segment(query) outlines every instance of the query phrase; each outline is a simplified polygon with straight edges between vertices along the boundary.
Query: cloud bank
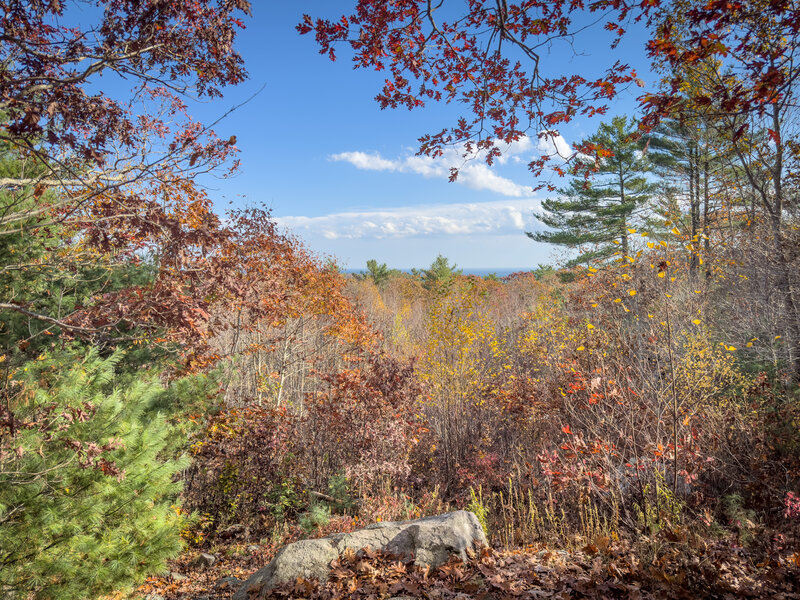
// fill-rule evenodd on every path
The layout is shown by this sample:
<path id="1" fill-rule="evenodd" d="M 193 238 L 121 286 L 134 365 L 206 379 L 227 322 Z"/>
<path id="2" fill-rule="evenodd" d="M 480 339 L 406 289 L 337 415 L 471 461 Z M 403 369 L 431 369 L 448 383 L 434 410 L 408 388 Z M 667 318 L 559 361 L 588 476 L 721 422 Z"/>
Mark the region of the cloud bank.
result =
<path id="1" fill-rule="evenodd" d="M 328 240 L 351 239 L 396 239 L 431 236 L 493 235 L 516 233 L 540 228 L 532 213 L 540 208 L 537 198 L 477 203 L 462 203 L 415 206 L 336 213 L 314 217 L 300 216 L 275 217 L 278 223 L 303 237 L 307 235 L 320 236 Z"/>
<path id="2" fill-rule="evenodd" d="M 494 168 L 485 163 L 485 151 L 474 153 L 466 160 L 455 148 L 444 152 L 442 156 L 435 158 L 410 154 L 394 159 L 389 159 L 376 152 L 351 151 L 334 154 L 328 157 L 333 161 L 348 163 L 361 170 L 412 173 L 428 178 L 449 179 L 452 168 L 457 168 L 459 172 L 456 182 L 476 190 L 493 192 L 507 197 L 520 198 L 530 198 L 534 196 L 533 187 L 520 184 L 507 177 L 499 175 Z M 568 159 L 574 151 L 564 138 L 556 132 L 542 132 L 535 142 L 529 137 L 525 136 L 510 145 L 501 146 L 502 155 L 495 161 L 497 165 L 504 165 L 510 162 L 516 164 L 528 164 L 537 154 Z"/>
<path id="3" fill-rule="evenodd" d="M 520 184 L 507 177 L 498 174 L 496 170 L 485 163 L 485 151 L 476 152 L 466 160 L 455 148 L 444 152 L 442 156 L 435 158 L 410 154 L 394 159 L 389 159 L 378 153 L 369 153 L 361 151 L 351 151 L 334 154 L 329 157 L 331 161 L 346 162 L 361 170 L 380 171 L 417 174 L 427 178 L 449 179 L 452 168 L 457 168 L 459 172 L 457 182 L 478 191 L 489 191 L 511 198 L 532 198 L 534 194 L 532 187 Z M 570 146 L 559 134 L 550 134 L 534 142 L 526 135 L 516 142 L 501 148 L 504 153 L 495 161 L 499 165 L 504 165 L 510 161 L 517 164 L 525 164 L 533 158 L 535 153 L 557 154 L 567 158 L 571 152 Z"/>

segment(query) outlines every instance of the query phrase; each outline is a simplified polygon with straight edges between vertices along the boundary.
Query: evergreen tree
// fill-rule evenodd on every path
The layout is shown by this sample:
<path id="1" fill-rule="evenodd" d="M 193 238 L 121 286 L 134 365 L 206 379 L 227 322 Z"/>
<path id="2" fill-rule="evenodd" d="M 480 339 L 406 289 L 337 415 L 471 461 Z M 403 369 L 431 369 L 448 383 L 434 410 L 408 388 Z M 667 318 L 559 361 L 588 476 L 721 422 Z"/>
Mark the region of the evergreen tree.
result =
<path id="1" fill-rule="evenodd" d="M 464 272 L 460 269 L 458 269 L 455 263 L 450 266 L 449 259 L 439 254 L 428 269 L 424 269 L 420 271 L 414 270 L 411 272 L 421 277 L 423 285 L 426 289 L 431 290 L 435 289 L 443 285 L 447 285 Z"/>
<path id="2" fill-rule="evenodd" d="M 42 189 L 38 196 L 29 184 L 0 188 L 0 352 L 14 366 L 40 355 L 63 331 L 58 322 L 66 322 L 75 311 L 92 304 L 92 298 L 121 289 L 148 284 L 152 281 L 156 266 L 153 257 L 142 254 L 135 261 L 118 259 L 86 249 L 76 229 L 64 215 L 41 227 L 40 212 L 57 214 L 56 206 L 65 198 L 52 188 Z M 20 143 L 0 139 L 0 177 L 5 179 L 34 178 L 46 172 L 46 167 L 19 150 Z M 17 220 L 4 221 L 2 217 L 11 214 L 20 215 Z M 151 350 L 144 362 L 151 362 L 154 358 Z M 50 316 L 49 322 L 34 315 Z M 27 314 L 11 307 L 24 307 Z M 5 120 L 0 112 L 0 130 Z M 145 348 L 140 346 L 136 353 L 145 353 Z"/>
<path id="3" fill-rule="evenodd" d="M 180 531 L 186 521 L 174 504 L 180 489 L 173 476 L 187 465 L 186 459 L 172 459 L 178 432 L 159 409 L 167 390 L 149 376 L 128 377 L 121 383 L 114 372 L 121 353 L 101 360 L 93 350 L 84 359 L 73 354 L 54 358 L 43 356 L 13 371 L 4 385 L 0 421 L 0 597 L 78 599 L 95 597 L 139 583 L 149 574 L 163 569 L 166 561 L 181 550 Z"/>
<path id="4" fill-rule="evenodd" d="M 581 176 L 575 175 L 568 187 L 559 190 L 560 197 L 546 200 L 542 203 L 543 213 L 534 216 L 553 231 L 525 233 L 532 239 L 582 250 L 578 257 L 568 262 L 567 266 L 607 259 L 619 251 L 624 255 L 629 255 L 629 230 L 637 213 L 654 190 L 654 185 L 648 182 L 649 163 L 643 151 L 643 142 L 635 138 L 638 123 L 625 117 L 615 117 L 610 124 L 601 124 L 597 132 L 580 144 L 586 146 L 595 146 L 611 153 L 597 159 L 592 168 L 595 174 L 588 182 Z M 586 160 L 579 160 L 575 173 L 588 166 Z"/>
<path id="5" fill-rule="evenodd" d="M 724 196 L 731 205 L 740 203 L 735 194 L 719 194 L 720 190 L 726 189 L 726 182 L 745 175 L 736 173 L 732 166 L 735 162 L 728 132 L 721 131 L 715 116 L 707 106 L 699 106 L 687 97 L 679 114 L 664 119 L 648 141 L 649 149 L 648 158 L 658 174 L 667 182 L 665 197 L 673 202 L 662 207 L 663 213 L 670 221 L 679 223 L 680 230 L 688 234 L 688 248 L 691 253 L 689 265 L 691 279 L 695 278 L 703 261 L 710 253 L 710 232 L 716 227 L 721 208 L 714 198 Z M 698 69 L 702 72 L 714 72 L 719 67 L 711 63 L 703 63 Z M 745 205 L 748 219 L 755 219 L 755 212 Z M 751 137 L 758 138 L 759 132 L 751 132 Z M 710 277 L 710 271 L 705 270 L 706 279 Z M 700 87 L 700 83 L 694 82 L 695 87 Z"/>
<path id="6" fill-rule="evenodd" d="M 367 271 L 360 274 L 360 278 L 364 279 L 368 278 L 372 280 L 375 285 L 379 287 L 383 286 L 391 277 L 398 275 L 400 271 L 388 268 L 387 263 L 378 263 L 375 259 L 371 259 L 366 262 Z"/>

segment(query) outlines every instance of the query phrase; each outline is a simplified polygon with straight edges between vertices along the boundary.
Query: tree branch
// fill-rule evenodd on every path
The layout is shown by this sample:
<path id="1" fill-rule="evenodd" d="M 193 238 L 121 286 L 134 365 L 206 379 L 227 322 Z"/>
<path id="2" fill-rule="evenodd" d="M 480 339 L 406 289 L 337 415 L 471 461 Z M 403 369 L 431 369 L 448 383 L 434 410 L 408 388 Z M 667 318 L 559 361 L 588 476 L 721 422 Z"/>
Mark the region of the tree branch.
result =
<path id="1" fill-rule="evenodd" d="M 89 334 L 99 333 L 101 330 L 97 328 L 91 328 L 68 324 L 61 320 L 39 313 L 33 312 L 19 305 L 11 303 L 0 303 L 0 310 L 11 310 L 50 324 L 78 333 Z"/>

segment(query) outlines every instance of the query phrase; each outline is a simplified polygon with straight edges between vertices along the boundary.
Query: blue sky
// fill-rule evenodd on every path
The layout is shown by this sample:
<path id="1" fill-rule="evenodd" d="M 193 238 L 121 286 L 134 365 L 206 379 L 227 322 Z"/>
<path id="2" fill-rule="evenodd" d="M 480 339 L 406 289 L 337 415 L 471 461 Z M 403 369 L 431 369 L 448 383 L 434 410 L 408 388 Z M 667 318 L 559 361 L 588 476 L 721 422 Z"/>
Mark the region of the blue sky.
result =
<path id="1" fill-rule="evenodd" d="M 205 180 L 218 207 L 263 203 L 272 209 L 274 217 L 320 255 L 333 255 L 344 268 L 362 268 L 370 257 L 396 268 L 425 267 L 440 253 L 466 268 L 528 268 L 563 257 L 563 252 L 529 240 L 523 232 L 539 227 L 533 216 L 545 192 L 533 193 L 534 180 L 525 165 L 538 150 L 538 139 L 526 139 L 512 147 L 506 157 L 491 169 L 478 159 L 463 166 L 457 183 L 448 183 L 449 166 L 460 163 L 456 153 L 435 161 L 415 155 L 418 137 L 456 122 L 459 107 L 433 104 L 418 110 L 380 110 L 373 99 L 382 81 L 381 73 L 352 69 L 344 47 L 335 63 L 320 55 L 311 36 L 299 36 L 294 29 L 304 11 L 314 16 L 337 16 L 334 2 L 315 1 L 257 2 L 238 43 L 250 74 L 250 81 L 227 91 L 223 99 L 193 106 L 194 115 L 208 123 L 263 88 L 254 98 L 215 127 L 222 138 L 236 134 L 241 152 L 241 171 L 228 180 Z M 555 44 L 544 60 L 554 70 L 597 77 L 596 67 L 620 58 L 633 64 L 648 80 L 641 37 L 625 42 L 612 60 L 607 35 L 598 28 L 579 42 L 585 55 L 577 57 L 567 44 Z M 561 130 L 563 148 L 596 130 L 599 121 L 575 121 Z M 635 91 L 614 103 L 609 114 L 633 114 Z M 337 2 L 339 12 L 346 12 L 351 2 Z"/>

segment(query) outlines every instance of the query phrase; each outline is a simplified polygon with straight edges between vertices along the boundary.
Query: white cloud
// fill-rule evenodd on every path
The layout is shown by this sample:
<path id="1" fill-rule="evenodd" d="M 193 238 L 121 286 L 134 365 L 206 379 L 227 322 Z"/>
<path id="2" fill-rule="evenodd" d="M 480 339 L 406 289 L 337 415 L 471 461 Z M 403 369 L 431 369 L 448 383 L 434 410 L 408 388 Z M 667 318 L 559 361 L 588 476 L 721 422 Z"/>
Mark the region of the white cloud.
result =
<path id="1" fill-rule="evenodd" d="M 367 170 L 395 170 L 393 162 L 382 158 L 377 154 L 369 154 L 359 151 L 354 152 L 345 152 L 331 156 L 332 160 L 349 162 L 360 169 Z"/>
<path id="2" fill-rule="evenodd" d="M 518 197 L 533 196 L 533 191 L 531 187 L 519 185 L 511 180 L 496 174 L 487 164 L 482 162 L 478 163 L 476 162 L 468 165 L 460 170 L 458 179 L 464 184 L 473 189 L 480 190 L 484 189 L 494 191 L 503 195 L 511 197 Z"/>
<path id="3" fill-rule="evenodd" d="M 568 142 L 558 133 L 554 131 L 542 131 L 538 139 L 537 148 L 540 153 L 549 156 L 557 156 L 563 159 L 568 159 L 572 156 L 573 151 Z"/>
<path id="4" fill-rule="evenodd" d="M 510 158 L 515 162 L 528 162 L 534 150 L 533 143 L 529 137 L 525 136 L 509 145 L 504 147 L 501 144 L 502 155 L 496 159 L 499 164 L 505 164 Z"/>
<path id="5" fill-rule="evenodd" d="M 467 161 L 455 148 L 434 159 L 426 156 L 407 155 L 396 159 L 387 159 L 376 153 L 370 154 L 359 151 L 343 152 L 329 156 L 332 161 L 347 162 L 362 170 L 374 170 L 405 173 L 414 173 L 427 178 L 445 179 L 450 177 L 451 167 L 459 168 L 457 182 L 473 189 L 490 191 L 509 197 L 519 198 L 534 197 L 532 186 L 521 185 L 506 177 L 500 175 L 484 162 L 485 152 L 474 152 Z M 496 162 L 503 166 L 510 158 L 515 162 L 529 162 L 523 156 L 532 154 L 534 144 L 527 136 L 511 144 L 501 146 L 503 154 Z"/>
<path id="6" fill-rule="evenodd" d="M 426 205 L 336 213 L 314 217 L 300 216 L 275 217 L 279 224 L 302 236 L 320 236 L 328 240 L 351 239 L 396 239 L 433 236 L 493 235 L 519 233 L 540 227 L 533 214 L 539 207 L 539 199 L 527 199 L 498 201 L 478 203 L 459 203 L 440 205 Z"/>

